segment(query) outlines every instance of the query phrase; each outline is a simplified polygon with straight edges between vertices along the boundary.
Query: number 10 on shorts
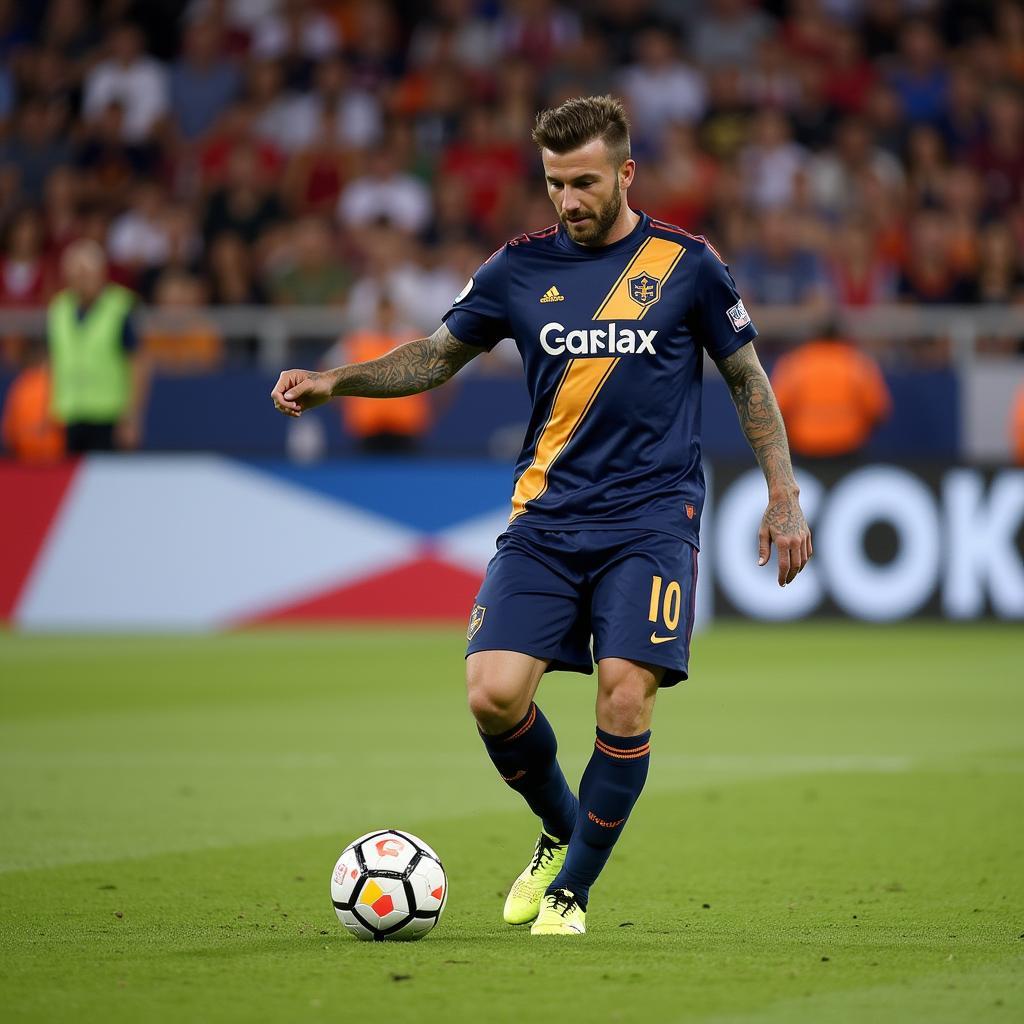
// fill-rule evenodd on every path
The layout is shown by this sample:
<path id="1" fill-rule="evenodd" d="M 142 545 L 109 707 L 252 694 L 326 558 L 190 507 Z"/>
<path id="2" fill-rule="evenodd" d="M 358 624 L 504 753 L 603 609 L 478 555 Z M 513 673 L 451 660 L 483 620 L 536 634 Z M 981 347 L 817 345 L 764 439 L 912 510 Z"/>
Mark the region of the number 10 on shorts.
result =
<path id="1" fill-rule="evenodd" d="M 664 579 L 658 575 L 653 575 L 652 580 L 649 609 L 649 621 L 656 624 L 659 620 L 659 612 L 662 617 L 665 627 L 670 631 L 674 631 L 678 627 L 681 607 L 681 587 L 677 581 L 669 581 L 664 587 L 664 597 L 662 597 Z"/>

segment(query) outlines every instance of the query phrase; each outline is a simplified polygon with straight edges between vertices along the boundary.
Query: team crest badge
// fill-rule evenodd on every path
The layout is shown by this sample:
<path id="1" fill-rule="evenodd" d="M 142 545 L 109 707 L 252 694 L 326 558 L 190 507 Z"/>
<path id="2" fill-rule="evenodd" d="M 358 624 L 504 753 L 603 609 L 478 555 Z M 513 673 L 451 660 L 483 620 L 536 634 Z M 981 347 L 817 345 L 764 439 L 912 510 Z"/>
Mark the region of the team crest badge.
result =
<path id="1" fill-rule="evenodd" d="M 470 618 L 467 633 L 467 641 L 471 641 L 483 623 L 486 607 L 476 604 L 473 608 Z"/>
<path id="2" fill-rule="evenodd" d="M 627 280 L 629 295 L 634 302 L 645 308 L 657 302 L 660 297 L 660 279 L 645 271 Z"/>

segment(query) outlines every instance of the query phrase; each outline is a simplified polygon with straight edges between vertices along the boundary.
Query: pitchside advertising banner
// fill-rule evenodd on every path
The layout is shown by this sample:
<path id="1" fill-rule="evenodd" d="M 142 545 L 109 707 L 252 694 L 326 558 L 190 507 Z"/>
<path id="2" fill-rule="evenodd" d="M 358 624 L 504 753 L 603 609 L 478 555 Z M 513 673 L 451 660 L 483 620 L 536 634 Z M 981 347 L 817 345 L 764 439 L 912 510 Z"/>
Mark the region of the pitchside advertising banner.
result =
<path id="1" fill-rule="evenodd" d="M 464 622 L 508 514 L 512 469 L 502 463 L 411 460 L 338 461 L 302 467 L 279 461 L 246 461 L 211 455 L 96 457 L 47 470 L 0 464 L 0 617 L 23 630 L 212 630 L 267 623 L 390 621 Z M 775 568 L 757 566 L 756 536 L 766 497 L 762 474 L 749 464 L 709 466 L 698 594 L 698 624 L 729 614 L 776 622 L 831 614 L 884 623 L 922 615 L 965 621 L 987 617 L 1024 622 L 1024 470 L 868 464 L 798 470 L 802 501 L 814 532 L 815 558 L 791 586 L 777 588 Z"/>

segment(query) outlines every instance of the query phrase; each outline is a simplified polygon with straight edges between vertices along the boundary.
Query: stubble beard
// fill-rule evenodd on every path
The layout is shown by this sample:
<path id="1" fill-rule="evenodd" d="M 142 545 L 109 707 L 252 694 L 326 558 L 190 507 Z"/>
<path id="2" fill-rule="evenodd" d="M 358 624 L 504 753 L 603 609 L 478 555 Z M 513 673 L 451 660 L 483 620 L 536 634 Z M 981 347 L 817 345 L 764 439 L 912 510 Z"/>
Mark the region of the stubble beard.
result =
<path id="1" fill-rule="evenodd" d="M 573 225 L 564 214 L 560 218 L 571 239 L 576 243 L 588 246 L 602 246 L 621 212 L 622 200 L 621 190 L 617 187 L 609 200 L 593 214 L 593 220 Z"/>

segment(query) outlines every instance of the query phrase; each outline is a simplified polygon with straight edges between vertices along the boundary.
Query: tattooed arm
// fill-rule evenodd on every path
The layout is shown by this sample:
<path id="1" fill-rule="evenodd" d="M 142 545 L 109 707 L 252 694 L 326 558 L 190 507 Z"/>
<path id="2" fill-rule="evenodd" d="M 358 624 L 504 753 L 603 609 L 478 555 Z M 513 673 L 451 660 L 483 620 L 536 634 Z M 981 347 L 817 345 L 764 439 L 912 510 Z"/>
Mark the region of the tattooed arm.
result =
<path id="1" fill-rule="evenodd" d="M 743 431 L 759 462 L 768 486 L 769 502 L 759 530 L 759 565 L 767 564 L 773 541 L 778 552 L 778 579 L 780 587 L 792 581 L 812 555 L 811 535 L 799 503 L 799 491 L 793 473 L 784 423 L 766 374 L 761 365 L 752 344 L 747 344 L 716 364 L 730 390 Z"/>
<path id="2" fill-rule="evenodd" d="M 307 409 L 316 407 L 336 396 L 352 396 L 385 398 L 406 396 L 430 390 L 444 383 L 483 350 L 461 342 L 453 336 L 445 325 L 441 325 L 430 337 L 406 343 L 377 359 L 343 366 L 322 372 L 294 369 L 282 372 L 271 396 L 276 408 L 284 414 L 297 417 Z"/>

